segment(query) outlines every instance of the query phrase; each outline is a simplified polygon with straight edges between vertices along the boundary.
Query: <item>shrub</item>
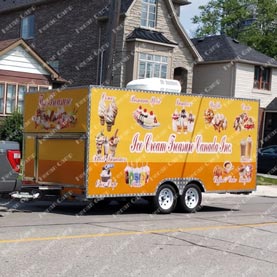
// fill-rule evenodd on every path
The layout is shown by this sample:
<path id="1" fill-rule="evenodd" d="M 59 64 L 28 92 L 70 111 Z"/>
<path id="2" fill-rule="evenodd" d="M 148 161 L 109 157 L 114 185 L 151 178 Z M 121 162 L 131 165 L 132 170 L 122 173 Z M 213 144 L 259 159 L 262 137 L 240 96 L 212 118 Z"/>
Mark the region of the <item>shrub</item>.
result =
<path id="1" fill-rule="evenodd" d="M 0 140 L 4 140 L 15 141 L 19 142 L 21 148 L 22 146 L 23 134 L 22 129 L 23 131 L 23 115 L 19 112 L 16 111 L 9 116 L 6 117 L 3 121 L 0 126 Z"/>

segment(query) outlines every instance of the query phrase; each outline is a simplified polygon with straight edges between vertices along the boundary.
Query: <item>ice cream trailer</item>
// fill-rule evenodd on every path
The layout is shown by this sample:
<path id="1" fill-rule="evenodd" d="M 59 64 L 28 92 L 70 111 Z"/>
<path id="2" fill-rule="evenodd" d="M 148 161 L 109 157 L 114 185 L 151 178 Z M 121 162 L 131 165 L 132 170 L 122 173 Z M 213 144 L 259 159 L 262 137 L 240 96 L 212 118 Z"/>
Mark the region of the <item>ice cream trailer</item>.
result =
<path id="1" fill-rule="evenodd" d="M 15 198 L 35 198 L 50 194 L 59 196 L 68 195 L 72 198 L 84 199 L 140 197 L 150 199 L 159 213 L 168 213 L 174 210 L 177 202 L 184 211 L 193 212 L 200 207 L 203 192 L 250 192 L 256 189 L 258 111 L 260 102 L 254 100 L 213 97 L 175 93 L 147 91 L 92 86 L 88 87 L 71 88 L 42 92 L 26 93 L 24 103 L 24 144 L 23 155 L 24 165 L 22 191 L 12 193 Z"/>

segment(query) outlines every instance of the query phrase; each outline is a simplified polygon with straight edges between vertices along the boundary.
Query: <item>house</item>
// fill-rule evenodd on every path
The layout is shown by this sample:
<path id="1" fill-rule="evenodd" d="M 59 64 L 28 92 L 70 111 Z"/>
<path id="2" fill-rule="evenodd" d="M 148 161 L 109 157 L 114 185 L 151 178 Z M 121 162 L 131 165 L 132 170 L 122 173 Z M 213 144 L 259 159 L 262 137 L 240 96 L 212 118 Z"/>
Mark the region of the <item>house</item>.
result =
<path id="1" fill-rule="evenodd" d="M 38 1 L 18 0 L 6 0 L 0 9 L 0 29 L 1 37 L 8 39 L 21 37 L 28 41 L 36 51 L 66 79 L 70 81 L 72 85 L 105 84 L 124 87 L 130 80 L 147 77 L 174 78 L 180 80 L 183 92 L 191 93 L 192 89 L 193 69 L 195 63 L 202 60 L 198 52 L 179 22 L 180 6 L 190 4 L 188 0 L 123 0 L 119 1 L 73 0 L 62 1 L 42 0 Z"/>
<path id="2" fill-rule="evenodd" d="M 13 39 L 9 40 L 0 41 L 0 120 L 6 116 L 17 110 L 22 112 L 23 106 L 23 97 L 25 92 L 30 91 L 39 90 L 41 91 L 50 89 L 53 87 L 58 87 L 65 83 L 65 82 L 54 69 L 50 66 L 22 39 Z"/>
<path id="3" fill-rule="evenodd" d="M 277 144 L 277 75 L 277 61 L 257 51 L 252 48 L 242 44 L 238 41 L 225 35 L 218 35 L 214 36 L 192 39 L 193 43 L 204 60 L 198 63 L 194 68 L 193 81 L 193 93 L 200 93 L 214 95 L 231 97 L 256 99 L 260 100 L 260 122 L 259 126 L 260 138 L 260 145 L 264 146 L 268 145 Z"/>

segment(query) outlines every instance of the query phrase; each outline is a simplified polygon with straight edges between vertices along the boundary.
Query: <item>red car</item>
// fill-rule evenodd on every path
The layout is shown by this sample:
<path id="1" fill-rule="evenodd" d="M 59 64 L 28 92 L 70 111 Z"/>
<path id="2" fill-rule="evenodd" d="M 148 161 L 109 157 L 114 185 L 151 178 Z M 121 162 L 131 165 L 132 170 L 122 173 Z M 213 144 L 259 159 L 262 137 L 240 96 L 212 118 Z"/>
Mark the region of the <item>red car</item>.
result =
<path id="1" fill-rule="evenodd" d="M 9 193 L 13 191 L 18 190 L 20 186 L 20 181 L 19 183 L 18 179 L 20 168 L 20 162 L 21 154 L 19 144 L 18 142 L 8 141 L 0 141 L 0 194 L 5 193 Z"/>

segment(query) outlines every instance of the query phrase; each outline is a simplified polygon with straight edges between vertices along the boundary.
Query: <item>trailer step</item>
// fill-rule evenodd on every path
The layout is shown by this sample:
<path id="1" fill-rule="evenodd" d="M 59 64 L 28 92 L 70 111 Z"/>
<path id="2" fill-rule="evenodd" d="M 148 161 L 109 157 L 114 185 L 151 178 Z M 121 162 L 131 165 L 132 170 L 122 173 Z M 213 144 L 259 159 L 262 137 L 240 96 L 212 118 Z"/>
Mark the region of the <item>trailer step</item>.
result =
<path id="1" fill-rule="evenodd" d="M 21 192 L 15 191 L 17 192 L 14 192 L 10 194 L 12 198 L 17 199 L 33 200 L 37 199 L 41 196 L 39 192 L 34 193 L 32 194 L 28 192 Z"/>

